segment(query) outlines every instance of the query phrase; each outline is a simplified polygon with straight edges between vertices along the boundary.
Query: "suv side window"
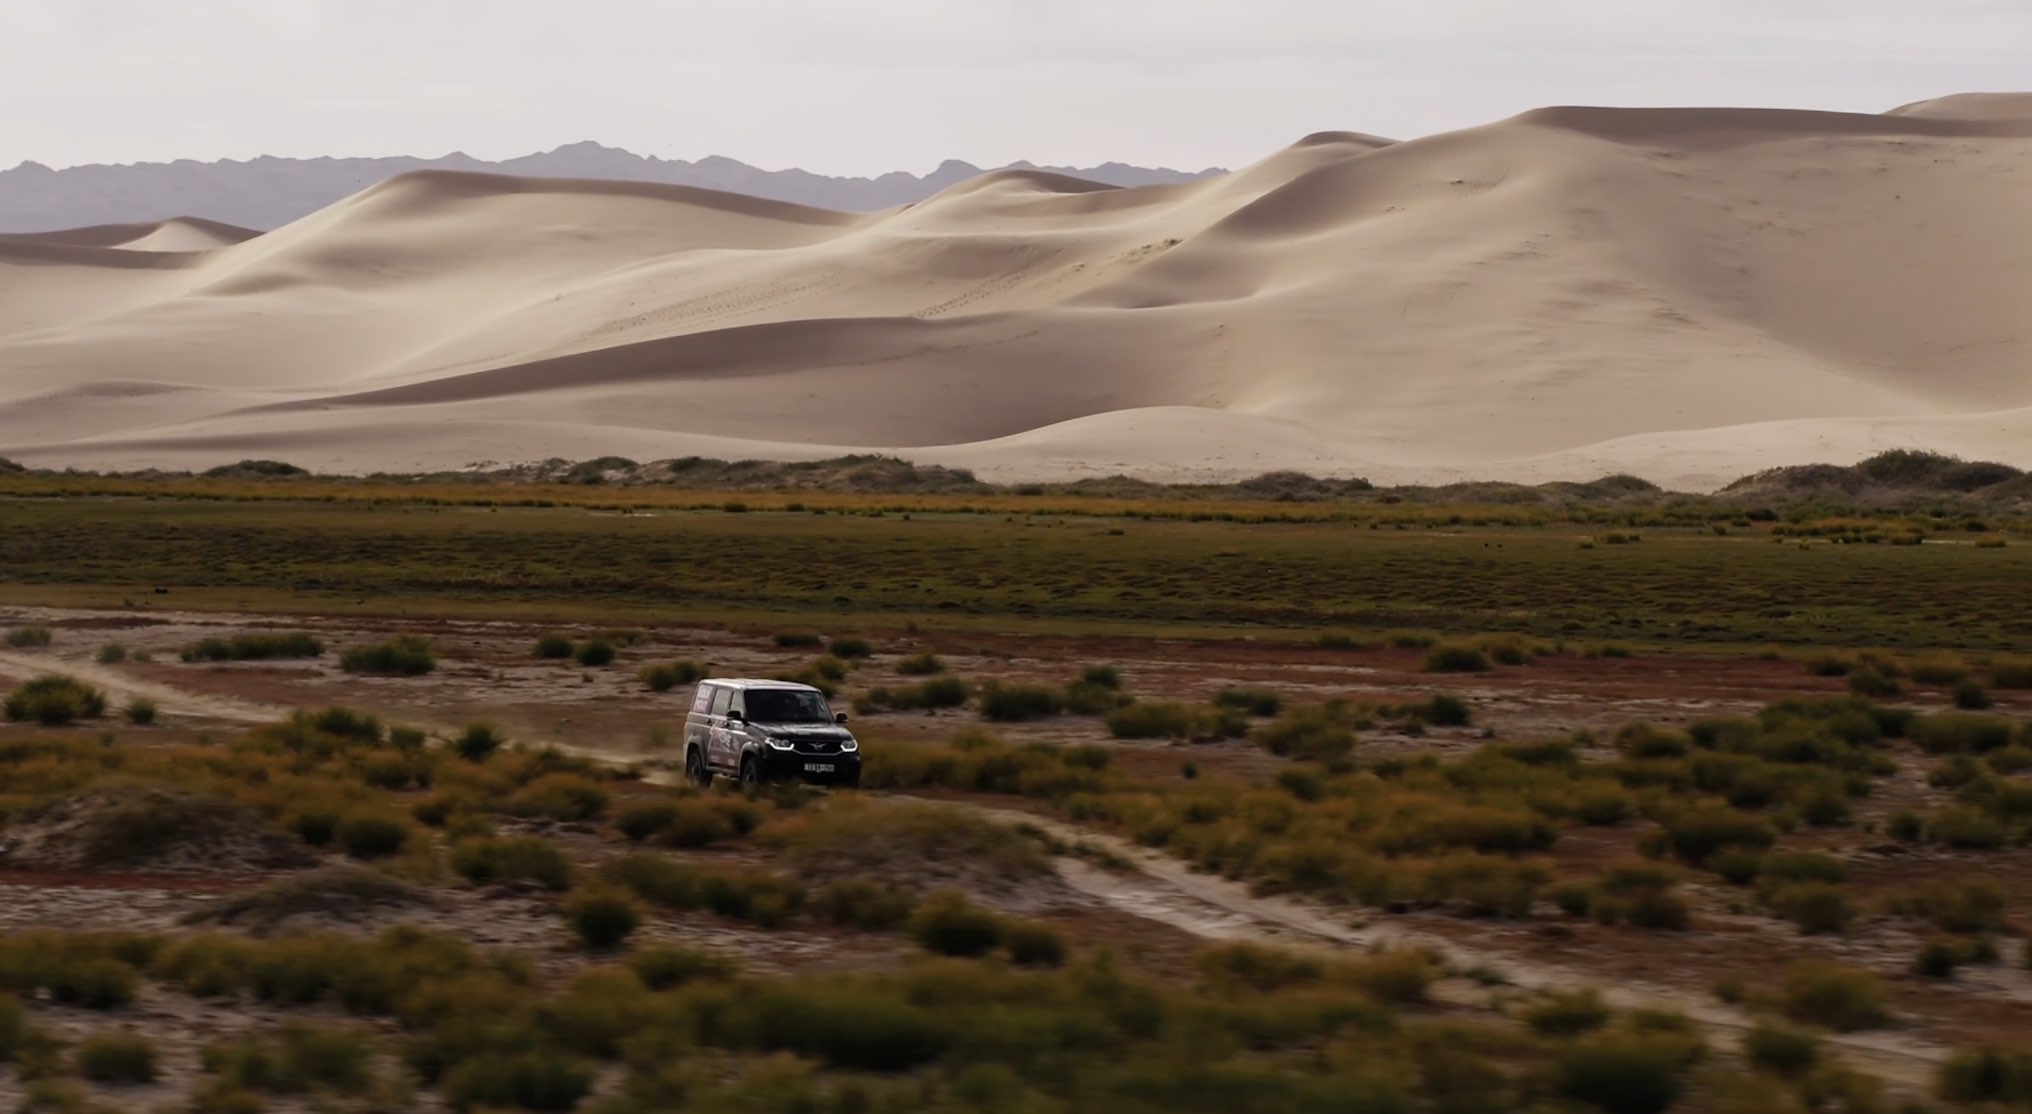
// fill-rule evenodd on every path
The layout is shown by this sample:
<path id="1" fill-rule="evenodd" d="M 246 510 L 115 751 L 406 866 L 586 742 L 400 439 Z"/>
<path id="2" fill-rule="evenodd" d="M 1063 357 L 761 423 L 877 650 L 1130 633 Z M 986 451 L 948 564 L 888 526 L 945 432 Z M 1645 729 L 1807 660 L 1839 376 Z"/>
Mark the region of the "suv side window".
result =
<path id="1" fill-rule="evenodd" d="M 719 690 L 715 686 L 701 685 L 697 690 L 691 711 L 696 714 L 704 714 L 708 712 L 715 692 Z"/>
<path id="2" fill-rule="evenodd" d="M 728 688 L 716 688 L 714 692 L 711 709 L 711 714 L 715 716 L 723 716 L 728 711 L 734 691 Z"/>
<path id="3" fill-rule="evenodd" d="M 732 693 L 733 698 L 730 712 L 739 713 L 745 716 L 745 707 L 744 694 L 737 690 L 733 690 Z"/>

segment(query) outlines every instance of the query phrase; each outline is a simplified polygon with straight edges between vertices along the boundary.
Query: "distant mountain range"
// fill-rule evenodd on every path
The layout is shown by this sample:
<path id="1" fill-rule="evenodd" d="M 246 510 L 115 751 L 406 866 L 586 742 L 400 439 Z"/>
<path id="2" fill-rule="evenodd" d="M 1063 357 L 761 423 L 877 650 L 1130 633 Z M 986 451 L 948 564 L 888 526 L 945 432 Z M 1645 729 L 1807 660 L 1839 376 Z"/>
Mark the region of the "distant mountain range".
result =
<path id="1" fill-rule="evenodd" d="M 590 142 L 583 142 L 496 163 L 457 153 L 433 159 L 411 157 L 291 159 L 264 156 L 247 161 L 97 164 L 57 170 L 31 161 L 0 173 L 0 232 L 35 232 L 193 216 L 261 230 L 278 227 L 400 173 L 421 170 L 461 170 L 541 177 L 635 180 L 709 188 L 837 210 L 874 211 L 921 200 L 990 169 L 1040 169 L 1120 186 L 1182 183 L 1221 173 L 1219 169 L 1186 172 L 1109 163 L 1095 167 L 1038 167 L 1022 161 L 1005 168 L 984 168 L 950 159 L 924 177 L 897 171 L 873 178 L 824 176 L 797 169 L 769 171 L 716 155 L 695 162 L 648 157 Z"/>

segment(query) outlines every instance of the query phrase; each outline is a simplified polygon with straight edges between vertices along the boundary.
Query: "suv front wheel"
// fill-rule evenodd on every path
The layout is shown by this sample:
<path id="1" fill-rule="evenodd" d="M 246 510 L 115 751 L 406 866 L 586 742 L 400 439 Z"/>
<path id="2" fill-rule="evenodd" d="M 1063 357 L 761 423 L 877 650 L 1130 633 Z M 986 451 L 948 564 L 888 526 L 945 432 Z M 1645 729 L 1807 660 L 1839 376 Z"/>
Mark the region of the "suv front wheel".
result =
<path id="1" fill-rule="evenodd" d="M 743 789 L 751 789 L 759 787 L 762 780 L 760 763 L 754 755 L 748 755 L 743 757 L 740 768 L 739 777 L 740 784 Z"/>

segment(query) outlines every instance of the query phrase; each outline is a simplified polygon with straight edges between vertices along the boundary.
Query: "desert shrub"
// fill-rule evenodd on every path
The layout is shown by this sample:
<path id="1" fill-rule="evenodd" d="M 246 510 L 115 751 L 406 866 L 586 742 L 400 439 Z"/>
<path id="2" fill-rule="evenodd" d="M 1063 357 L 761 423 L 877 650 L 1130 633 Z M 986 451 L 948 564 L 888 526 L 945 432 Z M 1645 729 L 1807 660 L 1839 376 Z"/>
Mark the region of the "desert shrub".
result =
<path id="1" fill-rule="evenodd" d="M 1417 717 L 1426 723 L 1435 726 L 1469 726 L 1472 720 L 1472 712 L 1467 702 L 1453 695 L 1441 693 L 1433 696 L 1423 704 L 1416 706 Z"/>
<path id="2" fill-rule="evenodd" d="M 573 657 L 574 648 L 572 639 L 566 634 L 559 632 L 549 632 L 540 636 L 533 647 L 532 656 L 544 660 L 564 660 Z"/>
<path id="3" fill-rule="evenodd" d="M 1745 1034 L 1742 1044 L 1744 1058 L 1753 1069 L 1790 1078 L 1802 1077 L 1821 1063 L 1822 1053 L 1820 1040 L 1809 1032 L 1763 1022 Z"/>
<path id="4" fill-rule="evenodd" d="M 1666 845 L 1674 855 L 1691 864 L 1701 865 L 1718 852 L 1734 846 L 1759 850 L 1770 847 L 1777 837 L 1770 826 L 1757 817 L 1718 806 L 1702 805 L 1683 810 L 1665 819 L 1661 826 Z"/>
<path id="5" fill-rule="evenodd" d="M 1994 883 L 1981 880 L 1931 882 L 1892 896 L 1885 903 L 1886 911 L 1896 915 L 1923 919 L 1943 932 L 1960 933 L 2002 932 L 2008 927 L 2006 914 L 2007 900 L 2003 889 Z"/>
<path id="6" fill-rule="evenodd" d="M 2002 847 L 2010 840 L 2011 832 L 2004 822 L 1977 808 L 1966 806 L 1954 806 L 1934 812 L 1926 821 L 1925 829 L 1928 840 L 1959 849 L 1986 850 Z"/>
<path id="7" fill-rule="evenodd" d="M 0 992 L 0 1063 L 13 1060 L 28 1037 L 30 1030 L 26 1012 L 19 998 L 10 993 Z"/>
<path id="8" fill-rule="evenodd" d="M 687 659 L 654 664 L 642 668 L 639 676 L 646 687 L 657 692 L 664 692 L 680 685 L 693 684 L 710 676 L 710 665 L 693 660 Z"/>
<path id="9" fill-rule="evenodd" d="M 1205 981 L 1215 988 L 1232 990 L 1239 988 L 1268 993 L 1292 987 L 1321 983 L 1327 975 L 1326 964 L 1318 957 L 1286 949 L 1246 943 L 1232 943 L 1207 947 L 1198 953 L 1197 962 Z"/>
<path id="10" fill-rule="evenodd" d="M 323 655 L 325 648 L 321 640 L 306 632 L 249 632 L 231 636 L 206 638 L 185 648 L 179 655 L 184 662 L 215 662 L 296 659 L 313 659 Z"/>
<path id="11" fill-rule="evenodd" d="M 915 900 L 909 892 L 895 885 L 865 878 L 849 878 L 834 882 L 822 889 L 812 902 L 812 909 L 818 915 L 838 925 L 868 931 L 886 931 L 900 927 L 909 921 L 915 908 Z"/>
<path id="12" fill-rule="evenodd" d="M 1785 1015 L 1793 1020 L 1845 1032 L 1882 1028 L 1890 1023 L 1888 1000 L 1880 980 L 1869 972 L 1824 961 L 1804 960 L 1792 964 L 1786 969 L 1780 993 L 1780 1007 Z"/>
<path id="13" fill-rule="evenodd" d="M 49 647 L 54 639 L 52 629 L 42 626 L 23 626 L 10 629 L 5 636 L 5 643 L 8 647 L 16 649 L 37 649 Z"/>
<path id="14" fill-rule="evenodd" d="M 99 664 L 106 665 L 115 665 L 125 663 L 128 659 L 129 653 L 127 647 L 123 644 L 115 642 L 102 645 L 95 657 Z"/>
<path id="15" fill-rule="evenodd" d="M 436 651 L 428 640 L 415 635 L 399 635 L 386 642 L 347 650 L 340 657 L 340 668 L 347 673 L 387 676 L 421 676 L 433 671 L 437 664 Z"/>
<path id="16" fill-rule="evenodd" d="M 1005 685 L 998 682 L 990 682 L 981 689 L 980 707 L 983 718 L 999 722 L 1025 722 L 1059 714 L 1063 709 L 1063 701 L 1060 693 L 1050 687 L 1030 685 Z"/>
<path id="17" fill-rule="evenodd" d="M 626 892 L 611 888 L 594 888 L 574 894 L 565 904 L 563 916 L 583 946 L 593 950 L 612 950 L 633 933 L 640 924 L 640 912 L 633 899 Z"/>
<path id="18" fill-rule="evenodd" d="M 660 842 L 673 847 L 692 849 L 704 848 L 731 838 L 736 834 L 735 827 L 721 801 L 701 798 L 672 802 L 672 814 L 660 833 Z"/>
<path id="19" fill-rule="evenodd" d="M 574 650 L 573 659 L 580 666 L 590 668 L 603 667 L 612 663 L 617 655 L 617 649 L 613 642 L 600 638 L 593 638 L 580 643 Z"/>
<path id="20" fill-rule="evenodd" d="M 872 657 L 875 651 L 871 643 L 864 639 L 851 637 L 834 638 L 827 646 L 828 653 L 833 657 L 850 661 Z"/>
<path id="21" fill-rule="evenodd" d="M 1282 708 L 1282 698 L 1276 691 L 1267 688 L 1247 686 L 1228 686 L 1220 690 L 1214 697 L 1214 702 L 1217 706 L 1236 709 L 1258 717 L 1276 717 Z"/>
<path id="22" fill-rule="evenodd" d="M 1259 727 L 1254 736 L 1259 745 L 1279 756 L 1324 761 L 1344 759 L 1354 751 L 1357 740 L 1350 712 L 1344 705 L 1330 704 L 1299 709 L 1277 722 Z"/>
<path id="23" fill-rule="evenodd" d="M 1845 932 L 1853 914 L 1845 892 L 1840 886 L 1822 883 L 1806 882 L 1775 887 L 1766 896 L 1765 901 L 1777 915 L 1796 924 L 1803 935 Z"/>
<path id="24" fill-rule="evenodd" d="M 0 704 L 0 710 L 9 721 L 32 722 L 45 726 L 64 726 L 83 719 L 97 719 L 105 713 L 106 704 L 104 693 L 71 677 L 51 674 L 42 676 L 21 685 Z"/>
<path id="25" fill-rule="evenodd" d="M 748 921 L 766 927 L 778 926 L 803 908 L 807 895 L 800 884 L 777 876 L 753 871 L 714 870 L 656 855 L 634 854 L 610 864 L 606 872 L 609 878 L 652 904 L 676 910 L 706 909 L 729 919 Z"/>
<path id="26" fill-rule="evenodd" d="M 1002 944 L 1014 964 L 1026 967 L 1046 966 L 1055 967 L 1064 963 L 1067 955 L 1067 946 L 1062 935 L 1049 927 L 1032 922 L 1012 921 L 1003 925 L 1000 934 Z"/>
<path id="27" fill-rule="evenodd" d="M 1438 643 L 1438 637 L 1430 632 L 1414 630 L 1394 630 L 1384 634 L 1384 641 L 1394 647 L 1404 649 L 1429 649 Z"/>
<path id="28" fill-rule="evenodd" d="M 146 726 L 154 723 L 158 715 L 158 708 L 155 702 L 146 698 L 137 697 L 129 701 L 123 708 L 123 715 L 131 723 L 137 726 Z"/>
<path id="29" fill-rule="evenodd" d="M 1520 1018 L 1535 1031 L 1550 1036 L 1572 1037 L 1603 1028 L 1611 1020 L 1611 1012 L 1598 993 L 1592 989 L 1551 993 L 1524 1009 Z"/>
<path id="30" fill-rule="evenodd" d="M 563 822 L 579 822 L 594 819 L 604 812 L 610 800 L 609 791 L 590 779 L 574 773 L 551 773 L 535 779 L 510 796 L 503 806 L 509 814 L 525 817 L 537 817 Z"/>
<path id="31" fill-rule="evenodd" d="M 1066 712 L 1079 715 L 1101 715 L 1133 703 L 1132 697 L 1116 688 L 1081 680 L 1076 680 L 1067 684 L 1062 692 Z"/>
<path id="32" fill-rule="evenodd" d="M 945 671 L 945 664 L 934 654 L 928 651 L 904 657 L 896 663 L 897 672 L 906 676 L 925 676 L 938 674 Z"/>
<path id="33" fill-rule="evenodd" d="M 955 892 L 944 892 L 932 896 L 923 903 L 911 919 L 912 936 L 927 950 L 942 955 L 969 957 L 985 955 L 1001 942 L 1003 929 L 1000 919 L 992 912 L 975 905 L 963 895 Z"/>
<path id="34" fill-rule="evenodd" d="M 1907 672 L 1917 682 L 1933 685 L 1949 685 L 1967 678 L 1971 670 L 1959 656 L 1948 654 L 1932 654 L 1917 659 L 1907 664 Z"/>
<path id="35" fill-rule="evenodd" d="M 127 1032 L 106 1032 L 89 1036 L 79 1043 L 76 1055 L 77 1068 L 81 1076 L 94 1082 L 116 1084 L 142 1084 L 153 1082 L 156 1077 L 157 1055 L 154 1043 L 142 1034 Z"/>
<path id="36" fill-rule="evenodd" d="M 1914 743 L 1930 754 L 1980 754 L 2003 747 L 2011 741 L 2014 731 L 2013 724 L 2007 719 L 1964 712 L 1945 712 L 1918 718 L 1909 725 L 1907 734 Z"/>
<path id="37" fill-rule="evenodd" d="M 1848 674 L 1847 687 L 1850 692 L 1858 696 L 1870 699 L 1892 698 L 1900 693 L 1901 687 L 1895 677 L 1887 675 L 1867 666 L 1860 666 Z"/>
<path id="38" fill-rule="evenodd" d="M 1434 647 L 1428 655 L 1425 664 L 1425 671 L 1439 673 L 1454 673 L 1487 672 L 1493 667 L 1488 655 L 1475 646 L 1461 643 L 1446 643 Z"/>
<path id="39" fill-rule="evenodd" d="M 483 763 L 505 744 L 505 740 L 498 729 L 489 724 L 475 723 L 467 726 L 452 742 L 452 749 L 460 758 L 472 763 Z"/>
<path id="40" fill-rule="evenodd" d="M 1434 956 L 1427 952 L 1411 949 L 1396 949 L 1338 963 L 1328 973 L 1334 981 L 1352 985 L 1377 1002 L 1395 1005 L 1408 1005 L 1425 1001 L 1430 987 L 1437 975 Z"/>
<path id="41" fill-rule="evenodd" d="M 2032 689 L 2032 657 L 2016 656 L 1998 656 L 1990 662 L 1988 670 L 1992 686 L 2001 689 Z"/>
<path id="42" fill-rule="evenodd" d="M 1982 711 L 1995 703 L 1989 696 L 1989 690 L 1972 678 L 1955 681 L 1955 706 L 1964 711 Z"/>
<path id="43" fill-rule="evenodd" d="M 935 677 L 930 680 L 914 685 L 895 687 L 878 687 L 856 702 L 856 709 L 865 713 L 886 709 L 901 710 L 925 710 L 963 706 L 972 695 L 966 682 L 956 677 Z"/>
<path id="44" fill-rule="evenodd" d="M 739 965 L 730 958 L 697 948 L 665 945 L 637 950 L 626 959 L 627 966 L 644 986 L 653 991 L 661 991 L 694 982 L 728 979 L 739 973 Z"/>
<path id="45" fill-rule="evenodd" d="M 776 647 L 786 649 L 816 648 L 824 645 L 824 639 L 817 634 L 796 632 L 774 634 L 772 641 Z"/>
<path id="46" fill-rule="evenodd" d="M 1109 712 L 1103 722 L 1113 737 L 1129 739 L 1164 738 L 1187 739 L 1199 734 L 1208 718 L 1198 710 L 1184 704 L 1168 702 L 1137 702 Z"/>
<path id="47" fill-rule="evenodd" d="M 589 1067 L 576 1059 L 551 1051 L 521 1051 L 517 1052 L 484 1052 L 456 1064 L 446 1073 L 440 1088 L 446 1101 L 457 1111 L 490 1110 L 512 1108 L 544 1112 L 560 1112 L 574 1110 L 591 1089 L 595 1075 Z"/>
<path id="48" fill-rule="evenodd" d="M 1317 643 L 1321 648 L 1329 650 L 1358 650 L 1363 648 L 1363 642 L 1353 632 L 1341 630 L 1322 632 L 1317 638 Z"/>
<path id="49" fill-rule="evenodd" d="M 1557 1087 L 1563 1097 L 1592 1106 L 1608 1114 L 1661 1114 L 1673 1105 L 1681 1093 L 1687 1055 L 1677 1043 L 1631 1036 L 1611 1035 L 1573 1044 L 1560 1052 L 1557 1068 Z"/>
<path id="50" fill-rule="evenodd" d="M 389 857 L 399 853 L 407 842 L 409 829 L 402 823 L 389 817 L 373 814 L 359 814 L 341 819 L 335 831 L 336 840 L 349 856 L 360 859 L 375 859 Z"/>
<path id="51" fill-rule="evenodd" d="M 679 815 L 679 806 L 677 801 L 668 798 L 633 802 L 620 807 L 615 813 L 614 826 L 631 843 L 641 843 L 663 832 Z"/>
<path id="52" fill-rule="evenodd" d="M 1924 943 L 1914 960 L 1913 971 L 1922 977 L 1934 979 L 1948 979 L 1953 977 L 1956 969 L 1966 961 L 1965 951 L 1960 941 L 1952 939 L 1933 939 Z"/>
<path id="53" fill-rule="evenodd" d="M 1950 1102 L 1974 1104 L 1984 1103 L 2003 1104 L 2020 1107 L 2032 1105 L 2032 1052 L 1985 1047 L 1957 1052 L 1940 1066 L 1934 1088 L 1938 1097 Z"/>
<path id="54" fill-rule="evenodd" d="M 1112 665 L 1102 664 L 1087 667 L 1082 671 L 1079 682 L 1103 688 L 1118 690 L 1122 688 L 1122 678 L 1119 668 Z"/>
<path id="55" fill-rule="evenodd" d="M 570 863 L 553 843 L 536 837 L 488 838 L 462 840 L 452 846 L 451 859 L 453 869 L 471 882 L 482 885 L 525 880 L 538 883 L 552 890 L 561 891 L 570 888 L 572 872 Z"/>
<path id="56" fill-rule="evenodd" d="M 216 1077 L 217 1084 L 234 1091 L 297 1095 L 323 1088 L 349 1095 L 368 1091 L 373 1079 L 373 1047 L 367 1035 L 344 1028 L 286 1024 L 274 1033 L 211 1045 L 202 1052 L 203 1069 Z"/>

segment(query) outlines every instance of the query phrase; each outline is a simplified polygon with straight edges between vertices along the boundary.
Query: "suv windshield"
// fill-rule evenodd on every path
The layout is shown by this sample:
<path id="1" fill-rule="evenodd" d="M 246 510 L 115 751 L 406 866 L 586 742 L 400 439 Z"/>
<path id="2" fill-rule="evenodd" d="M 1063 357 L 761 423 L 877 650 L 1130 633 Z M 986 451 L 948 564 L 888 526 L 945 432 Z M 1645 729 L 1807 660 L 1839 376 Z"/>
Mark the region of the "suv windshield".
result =
<path id="1" fill-rule="evenodd" d="M 746 695 L 747 718 L 752 722 L 766 724 L 806 724 L 831 723 L 833 718 L 823 697 L 817 692 L 783 689 L 750 689 Z"/>

